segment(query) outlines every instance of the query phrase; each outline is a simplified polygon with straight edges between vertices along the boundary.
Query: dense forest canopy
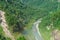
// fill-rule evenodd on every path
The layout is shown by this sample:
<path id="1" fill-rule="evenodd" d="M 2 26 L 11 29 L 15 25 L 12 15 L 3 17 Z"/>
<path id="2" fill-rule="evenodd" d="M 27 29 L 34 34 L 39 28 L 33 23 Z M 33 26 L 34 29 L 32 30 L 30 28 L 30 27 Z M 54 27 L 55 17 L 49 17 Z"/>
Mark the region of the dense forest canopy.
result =
<path id="1" fill-rule="evenodd" d="M 58 2 L 58 0 L 0 0 L 0 10 L 4 11 L 5 12 L 5 19 L 6 19 L 8 25 L 9 25 L 9 29 L 11 32 L 13 31 L 13 32 L 18 32 L 20 34 L 20 33 L 23 33 L 25 27 L 29 29 L 28 27 L 31 27 L 31 24 L 33 24 L 33 22 L 34 22 L 39 19 L 42 18 L 42 22 L 40 23 L 39 28 L 41 30 L 41 33 L 44 34 L 42 36 L 44 36 L 45 38 L 45 39 L 47 34 L 50 34 L 50 32 L 52 30 L 52 27 L 55 29 L 59 29 L 60 30 L 60 11 L 59 10 L 60 10 L 60 2 Z M 0 33 L 0 40 L 11 40 L 9 38 L 7 38 L 2 33 Z M 20 37 L 17 38 L 17 40 L 27 40 L 24 38 L 24 36 L 21 37 L 21 34 Z M 53 24 L 51 28 L 50 31 L 47 31 L 46 27 L 47 28 L 47 25 L 48 27 L 51 26 L 51 24 Z M 48 37 L 51 38 L 49 37 L 50 35 L 48 35 L 46 40 L 48 39 L 49 40 Z M 0 29 L 1 32 L 1 29 Z M 11 30 L 10 30 L 11 29 Z M 45 30 L 46 30 L 46 31 Z M 30 31 L 29 31 L 30 32 Z M 43 32 L 44 32 L 44 33 Z M 2 35 L 1 34 L 2 34 Z M 45 34 L 46 34 L 46 35 Z"/>
<path id="2" fill-rule="evenodd" d="M 29 22 L 29 21 L 33 19 L 34 20 L 38 20 L 36 19 L 42 18 L 50 14 L 48 13 L 51 12 L 52 12 L 57 10 L 58 8 L 58 2 L 55 0 L 51 1 L 53 0 L 0 0 L 0 9 L 6 12 L 5 14 L 6 18 L 6 20 L 8 24 L 13 30 L 14 32 L 17 31 L 22 32 L 20 31 L 24 30 L 24 28 Z"/>

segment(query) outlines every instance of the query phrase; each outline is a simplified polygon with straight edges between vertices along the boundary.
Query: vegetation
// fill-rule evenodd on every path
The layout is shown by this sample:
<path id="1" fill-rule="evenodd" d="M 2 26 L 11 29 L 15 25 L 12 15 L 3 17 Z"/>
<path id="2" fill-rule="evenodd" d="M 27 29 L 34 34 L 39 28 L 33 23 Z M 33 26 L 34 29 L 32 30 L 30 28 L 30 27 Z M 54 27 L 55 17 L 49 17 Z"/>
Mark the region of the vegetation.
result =
<path id="1" fill-rule="evenodd" d="M 40 23 L 41 33 L 43 32 L 41 31 L 45 32 L 46 26 L 49 26 L 52 22 L 54 27 L 54 28 L 59 28 L 60 24 L 59 26 L 60 22 L 59 20 L 60 20 L 59 18 L 60 16 L 59 17 L 60 13 L 56 14 L 55 11 L 57 11 L 58 7 L 58 3 L 60 5 L 56 0 L 51 1 L 53 0 L 35 0 L 31 1 L 33 0 L 27 1 L 29 0 L 26 1 L 22 0 L 24 1 L 18 0 L 0 0 L 0 10 L 6 11 L 5 12 L 5 14 L 6 20 L 9 26 L 9 29 L 10 27 L 13 32 L 17 32 L 22 33 L 23 32 L 25 27 L 27 28 L 32 27 L 30 26 L 34 23 L 33 22 L 41 18 L 43 18 L 41 25 Z M 22 38 L 16 39 L 19 40 L 22 39 L 20 40 L 25 40 L 23 36 Z M 51 30 L 49 31 L 46 30 L 46 32 L 45 34 L 48 35 L 46 34 L 48 31 L 49 34 Z M 47 38 L 46 40 L 48 40 Z M 51 12 L 53 13 L 50 13 Z M 57 26 L 58 26 L 59 27 L 57 27 Z M 50 37 L 50 36 L 49 35 L 49 37 Z M 43 35 L 44 35 L 44 34 L 43 34 Z"/>
<path id="2" fill-rule="evenodd" d="M 55 29 L 56 29 L 60 30 L 60 18 L 59 14 L 60 16 L 60 11 L 58 10 L 55 12 L 53 12 L 49 14 L 49 15 L 43 18 L 42 22 L 41 22 L 39 27 L 40 29 L 40 31 L 45 40 L 50 40 L 51 36 L 51 32 Z M 49 28 L 49 29 L 48 30 L 48 28 Z M 44 32 L 44 33 L 43 34 L 43 32 Z M 47 37 L 46 38 L 46 36 L 47 36 Z"/>
<path id="3" fill-rule="evenodd" d="M 23 35 L 22 37 L 20 37 L 16 40 L 26 40 Z"/>
<path id="4" fill-rule="evenodd" d="M 57 2 L 56 1 L 53 1 L 54 2 L 48 0 L 48 1 L 45 1 L 43 0 L 43 1 L 40 1 L 43 2 L 42 4 L 40 4 L 40 6 L 37 5 L 34 5 L 34 6 L 37 6 L 37 8 L 35 7 L 33 8 L 32 4 L 29 5 L 29 2 L 31 2 L 31 1 L 28 1 L 27 3 L 22 2 L 21 0 L 0 0 L 0 9 L 3 10 L 7 13 L 5 15 L 6 16 L 6 20 L 11 29 L 13 30 L 13 32 L 22 32 L 24 30 L 24 28 L 27 24 L 29 24 L 30 20 L 36 20 L 49 14 L 49 11 L 53 11 L 57 9 Z M 47 4 L 50 4 L 50 6 L 47 5 Z M 33 1 L 33 3 L 37 1 Z M 45 5 L 43 5 L 43 3 L 45 3 Z M 55 7 L 54 5 L 56 5 Z M 42 7 L 40 8 L 40 6 Z M 47 8 L 49 9 L 47 10 Z M 50 6 L 52 6 L 50 7 Z M 40 3 L 40 2 L 39 3 Z M 52 2 L 52 3 L 51 2 Z M 38 9 L 39 8 L 39 9 Z M 52 9 L 52 10 L 51 10 Z"/>

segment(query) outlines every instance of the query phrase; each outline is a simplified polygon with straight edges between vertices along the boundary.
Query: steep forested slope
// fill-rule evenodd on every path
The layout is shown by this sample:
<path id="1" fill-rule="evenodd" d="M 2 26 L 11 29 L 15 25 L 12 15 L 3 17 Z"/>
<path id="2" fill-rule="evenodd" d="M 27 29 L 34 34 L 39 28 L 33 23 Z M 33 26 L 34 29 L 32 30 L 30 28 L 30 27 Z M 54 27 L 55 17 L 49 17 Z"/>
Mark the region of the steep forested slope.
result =
<path id="1" fill-rule="evenodd" d="M 32 24 L 33 24 L 34 21 L 38 20 L 38 19 L 43 18 L 42 22 L 41 22 L 40 27 L 41 27 L 41 29 L 43 28 L 44 29 L 46 28 L 46 26 L 49 26 L 51 23 L 54 23 L 54 25 L 53 25 L 55 28 L 60 28 L 60 25 L 59 24 L 60 24 L 60 21 L 59 20 L 60 20 L 59 16 L 60 17 L 59 15 L 60 15 L 60 12 L 58 10 L 60 10 L 60 3 L 57 0 L 0 0 L 0 10 L 5 11 L 5 17 L 6 17 L 7 24 L 9 25 L 9 27 L 13 32 L 22 32 L 26 26 L 26 28 L 31 27 Z M 22 38 L 19 38 L 23 40 Z M 59 26 L 57 27 L 57 26 Z M 24 40 L 26 40 L 24 39 Z M 44 31 L 44 30 L 43 30 Z M 23 37 L 24 38 L 24 37 Z M 18 39 L 19 40 L 19 39 Z"/>
<path id="2" fill-rule="evenodd" d="M 9 26 L 11 26 L 14 30 L 15 31 L 20 31 L 20 32 L 24 29 L 22 28 L 26 26 L 24 25 L 26 25 L 30 22 L 29 21 L 33 19 L 34 20 L 36 20 L 49 14 L 50 11 L 56 11 L 57 7 L 57 1 L 55 0 L 51 1 L 53 0 L 0 0 L 0 9 L 5 11 L 6 12 L 5 16 L 6 14 L 6 19 Z M 20 30 L 21 28 L 21 31 Z"/>

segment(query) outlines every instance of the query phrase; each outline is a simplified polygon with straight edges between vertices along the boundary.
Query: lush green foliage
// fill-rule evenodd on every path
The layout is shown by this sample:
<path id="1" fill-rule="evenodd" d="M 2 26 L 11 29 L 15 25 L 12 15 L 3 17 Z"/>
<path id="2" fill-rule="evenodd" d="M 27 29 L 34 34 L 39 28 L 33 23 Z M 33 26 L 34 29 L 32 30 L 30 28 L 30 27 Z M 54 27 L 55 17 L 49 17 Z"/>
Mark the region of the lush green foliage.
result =
<path id="1" fill-rule="evenodd" d="M 6 20 L 8 24 L 12 29 L 15 33 L 17 31 L 22 32 L 20 31 L 24 30 L 24 28 L 30 21 L 30 20 L 34 19 L 32 20 L 36 20 L 49 14 L 49 11 L 53 11 L 57 9 L 57 2 L 55 1 L 51 2 L 53 1 L 45 0 L 47 1 L 41 0 L 43 1 L 40 0 L 42 4 L 40 4 L 39 0 L 35 1 L 33 0 L 34 1 L 30 0 L 31 1 L 26 0 L 26 2 L 23 1 L 25 0 L 20 1 L 22 0 L 0 0 L 0 9 L 5 11 L 6 12 L 5 17 L 6 15 Z M 36 5 L 35 3 L 36 2 Z M 39 5 L 38 6 L 38 4 L 39 4 Z M 54 5 L 55 5 L 55 6 L 54 7 Z"/>
<path id="2" fill-rule="evenodd" d="M 43 19 L 39 26 L 40 30 L 41 33 L 43 38 L 46 40 L 50 40 L 52 31 L 55 29 L 56 29 L 60 30 L 60 11 L 58 10 L 55 12 L 51 12 L 50 14 L 43 18 Z"/>
<path id="3" fill-rule="evenodd" d="M 21 37 L 20 37 L 16 40 L 26 40 L 23 36 Z"/>
<path id="4" fill-rule="evenodd" d="M 55 27 L 60 26 L 59 23 L 60 25 L 59 16 L 60 15 L 59 12 L 56 16 L 56 13 L 53 12 L 57 11 L 58 7 L 59 4 L 59 8 L 60 6 L 60 4 L 56 3 L 58 2 L 55 0 L 51 1 L 53 0 L 21 0 L 23 1 L 19 0 L 0 0 L 0 9 L 6 12 L 5 14 L 6 18 L 6 20 L 8 24 L 13 31 L 14 32 L 22 32 L 24 29 L 24 27 L 30 27 L 34 21 L 39 20 L 37 19 L 43 18 L 42 23 L 41 22 L 40 27 L 42 27 L 44 29 L 45 27 L 51 25 L 49 24 L 54 23 L 54 27 L 57 26 Z M 56 17 L 57 15 L 58 19 L 57 21 Z M 18 40 L 21 39 L 20 37 Z M 51 12 L 53 13 L 50 13 Z M 23 40 L 23 39 L 22 38 L 22 40 Z M 43 30 L 43 31 L 44 31 L 44 30 Z"/>
<path id="5" fill-rule="evenodd" d="M 53 24 L 53 27 L 56 28 L 60 29 L 60 24 L 59 26 L 60 22 L 60 15 L 59 17 L 60 13 L 59 11 L 55 11 L 57 12 L 53 12 L 48 15 L 47 16 L 43 18 L 41 25 L 42 26 L 44 27 L 49 26 L 52 24 Z"/>

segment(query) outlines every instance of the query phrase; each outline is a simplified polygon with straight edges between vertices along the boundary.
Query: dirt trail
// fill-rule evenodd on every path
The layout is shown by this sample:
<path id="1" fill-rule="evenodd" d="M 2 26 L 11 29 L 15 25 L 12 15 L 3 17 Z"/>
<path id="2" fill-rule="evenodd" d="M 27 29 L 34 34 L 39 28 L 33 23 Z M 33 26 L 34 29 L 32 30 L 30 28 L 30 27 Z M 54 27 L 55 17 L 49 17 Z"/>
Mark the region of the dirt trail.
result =
<path id="1" fill-rule="evenodd" d="M 40 19 L 36 21 L 33 25 L 33 32 L 36 40 L 43 40 L 43 39 L 40 33 L 39 29 L 38 25 L 39 27 L 39 22 L 40 24 L 42 19 Z"/>
<path id="2" fill-rule="evenodd" d="M 0 19 L 2 20 L 1 25 L 3 29 L 4 33 L 5 31 L 6 36 L 10 37 L 12 39 L 10 40 L 15 40 L 13 35 L 12 35 L 8 29 L 8 26 L 6 22 L 4 14 L 6 13 L 2 11 L 0 11 L 0 17 L 1 15 Z"/>

